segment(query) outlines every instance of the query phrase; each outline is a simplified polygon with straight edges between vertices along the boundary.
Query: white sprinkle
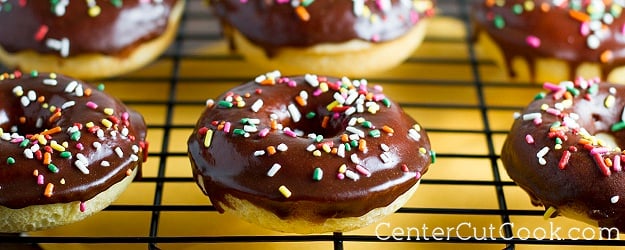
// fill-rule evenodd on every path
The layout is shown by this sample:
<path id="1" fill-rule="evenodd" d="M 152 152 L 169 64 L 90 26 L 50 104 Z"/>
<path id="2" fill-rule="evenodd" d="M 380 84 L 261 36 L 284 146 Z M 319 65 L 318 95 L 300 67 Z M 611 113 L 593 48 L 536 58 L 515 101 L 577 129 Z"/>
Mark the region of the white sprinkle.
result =
<path id="1" fill-rule="evenodd" d="M 135 154 L 138 153 L 140 148 L 138 148 L 140 147 L 136 145 L 132 145 L 131 149 Z"/>
<path id="2" fill-rule="evenodd" d="M 611 203 L 614 204 L 615 204 L 619 201 L 620 197 L 617 195 L 613 196 L 612 196 L 610 200 Z"/>
<path id="3" fill-rule="evenodd" d="M 13 92 L 16 96 L 20 96 L 23 95 L 23 88 L 21 86 L 18 86 L 14 87 L 12 91 L 13 91 Z"/>
<path id="4" fill-rule="evenodd" d="M 316 150 L 316 146 L 313 144 L 309 144 L 311 145 L 307 146 L 306 150 L 309 152 L 311 152 L 315 150 Z"/>
<path id="5" fill-rule="evenodd" d="M 338 145 L 337 154 L 337 156 L 344 158 L 345 156 L 345 144 L 342 143 Z"/>
<path id="6" fill-rule="evenodd" d="M 351 170 L 346 170 L 345 175 L 347 177 L 355 181 L 357 181 L 360 177 L 357 173 Z"/>
<path id="7" fill-rule="evenodd" d="M 545 156 L 548 152 L 549 151 L 549 147 L 546 146 L 542 148 L 536 155 L 537 157 L 541 158 Z"/>
<path id="8" fill-rule="evenodd" d="M 385 152 L 388 152 L 390 150 L 389 146 L 383 143 L 381 144 L 380 145 L 381 149 Z"/>
<path id="9" fill-rule="evenodd" d="M 355 154 L 351 154 L 350 157 L 351 161 L 355 164 L 359 164 L 360 162 L 360 160 L 356 154 L 354 153 Z"/>
<path id="10" fill-rule="evenodd" d="M 274 79 L 277 78 L 281 77 L 281 72 L 279 70 L 276 70 L 266 73 L 267 77 L 270 78 Z"/>
<path id="11" fill-rule="evenodd" d="M 270 169 L 267 173 L 267 176 L 272 177 L 281 169 L 281 165 L 277 163 L 274 163 Z"/>
<path id="12" fill-rule="evenodd" d="M 305 74 L 305 76 L 304 77 L 306 82 L 313 87 L 317 87 L 319 86 L 319 82 L 316 75 L 309 74 Z"/>
<path id="13" fill-rule="evenodd" d="M 63 38 L 62 38 L 61 42 L 60 55 L 63 57 L 67 57 L 69 54 L 69 47 L 70 49 L 69 39 L 65 37 Z"/>
<path id="14" fill-rule="evenodd" d="M 260 75 L 256 77 L 254 81 L 257 83 L 260 83 L 267 79 L 268 78 L 264 75 Z"/>
<path id="15" fill-rule="evenodd" d="M 302 90 L 301 92 L 300 90 L 299 96 L 304 100 L 308 100 L 309 95 L 307 94 L 309 93 L 304 90 Z"/>
<path id="16" fill-rule="evenodd" d="M 292 104 L 289 104 L 287 108 L 294 122 L 299 122 L 302 116 L 300 112 L 295 105 L 291 103 Z"/>
<path id="17" fill-rule="evenodd" d="M 66 94 L 67 93 L 70 93 L 74 91 L 78 85 L 78 82 L 77 81 L 73 81 L 69 83 L 68 84 L 65 89 Z"/>
<path id="18" fill-rule="evenodd" d="M 128 137 L 129 131 L 127 127 L 123 127 L 125 128 L 122 128 L 121 132 L 122 136 L 126 137 L 127 135 Z"/>
<path id="19" fill-rule="evenodd" d="M 29 100 L 31 101 L 35 101 L 37 99 L 37 95 L 35 91 L 33 90 L 29 90 L 31 91 L 28 91 L 27 95 Z"/>
<path id="20" fill-rule="evenodd" d="M 419 141 L 421 137 L 421 135 L 414 129 L 410 129 L 408 132 L 409 137 L 416 141 Z"/>
<path id="21" fill-rule="evenodd" d="M 360 138 L 361 137 L 357 134 L 351 134 L 347 137 L 351 140 L 359 140 Z"/>
<path id="22" fill-rule="evenodd" d="M 20 99 L 20 101 L 22 105 L 22 106 L 26 107 L 30 104 L 30 100 L 27 98 L 29 97 L 23 96 Z"/>
<path id="23" fill-rule="evenodd" d="M 364 105 L 362 104 L 357 104 L 356 109 L 357 112 L 359 113 L 363 113 L 365 109 Z"/>
<path id="24" fill-rule="evenodd" d="M 82 97 L 84 93 L 83 90 L 82 84 L 79 84 L 75 89 L 75 95 L 79 97 Z"/>
<path id="25" fill-rule="evenodd" d="M 130 156 L 130 160 L 133 162 L 137 162 L 139 159 L 139 157 L 137 155 L 133 154 Z"/>
<path id="26" fill-rule="evenodd" d="M 62 109 L 66 109 L 71 107 L 75 105 L 75 101 L 68 101 L 64 103 L 61 107 Z"/>
<path id="27" fill-rule="evenodd" d="M 34 157 L 33 151 L 30 149 L 28 148 L 24 150 L 24 154 L 26 158 L 31 159 L 35 158 Z"/>
<path id="28" fill-rule="evenodd" d="M 349 116 L 355 113 L 356 112 L 356 108 L 354 107 L 350 107 L 345 111 L 345 115 Z"/>
<path id="29" fill-rule="evenodd" d="M 74 163 L 75 166 L 84 174 L 89 174 L 89 171 L 87 167 L 87 163 L 85 163 L 79 160 L 76 160 Z"/>
<path id="30" fill-rule="evenodd" d="M 104 137 L 104 131 L 102 129 L 98 129 L 96 132 L 96 136 L 101 139 L 105 138 Z"/>
<path id="31" fill-rule="evenodd" d="M 253 112 L 257 112 L 261 109 L 264 104 L 263 100 L 262 99 L 258 99 L 252 104 L 251 109 Z"/>
<path id="32" fill-rule="evenodd" d="M 265 155 L 265 150 L 258 150 L 256 151 L 255 151 L 253 155 L 256 156 L 261 156 Z"/>
<path id="33" fill-rule="evenodd" d="M 387 163 L 391 161 L 391 159 L 387 154 L 386 152 L 381 154 L 380 155 L 381 160 L 385 163 Z"/>
<path id="34" fill-rule="evenodd" d="M 625 121 L 625 109 L 624 107 L 621 117 L 621 121 Z"/>
<path id="35" fill-rule="evenodd" d="M 354 90 L 355 91 L 351 91 L 345 101 L 346 106 L 347 105 L 351 105 L 356 99 L 359 95 L 359 93 L 358 92 Z"/>
<path id="36" fill-rule="evenodd" d="M 244 130 L 245 132 L 249 132 L 253 133 L 258 131 L 258 128 L 256 126 L 252 125 L 244 125 L 243 131 Z"/>
<path id="37" fill-rule="evenodd" d="M 591 49 L 596 49 L 600 46 L 601 42 L 599 38 L 596 35 L 592 34 L 593 35 L 589 35 L 587 39 L 587 46 Z"/>
<path id="38" fill-rule="evenodd" d="M 541 113 L 530 113 L 522 115 L 522 119 L 525 121 L 532 120 L 539 118 L 543 117 L 542 116 Z"/>
<path id="39" fill-rule="evenodd" d="M 364 12 L 364 0 L 353 0 L 353 11 L 354 15 L 358 16 L 362 16 Z"/>
<path id="40" fill-rule="evenodd" d="M 123 152 L 121 148 L 120 147 L 116 147 L 114 150 L 118 157 L 121 158 L 123 157 Z"/>
<path id="41" fill-rule="evenodd" d="M 207 99 L 205 103 L 205 106 L 208 107 L 212 107 L 214 104 L 215 103 L 213 99 Z"/>
<path id="42" fill-rule="evenodd" d="M 44 79 L 43 82 L 44 85 L 55 86 L 57 85 L 57 80 L 55 79 Z"/>
<path id="43" fill-rule="evenodd" d="M 76 155 L 77 161 L 79 161 L 85 164 L 86 166 L 88 163 L 88 158 L 84 155 L 81 153 L 77 153 Z"/>
<path id="44" fill-rule="evenodd" d="M 544 165 L 542 166 L 546 165 L 546 159 L 542 158 L 539 158 L 538 160 L 540 165 Z"/>
<path id="45" fill-rule="evenodd" d="M 353 117 L 349 120 L 348 125 L 349 126 L 355 126 L 357 123 L 358 119 L 354 117 Z"/>
<path id="46" fill-rule="evenodd" d="M 282 143 L 280 144 L 275 148 L 279 151 L 283 152 L 288 150 L 288 146 L 286 144 Z"/>
<path id="47" fill-rule="evenodd" d="M 247 120 L 247 123 L 252 125 L 256 125 L 260 124 L 260 119 L 256 118 L 251 118 Z"/>
<path id="48" fill-rule="evenodd" d="M 103 167 L 109 167 L 110 166 L 110 162 L 103 160 L 105 161 L 103 161 L 99 164 Z"/>
<path id="49" fill-rule="evenodd" d="M 41 128 L 43 125 L 43 120 L 40 116 L 36 121 L 35 127 L 37 128 Z"/>
<path id="50" fill-rule="evenodd" d="M 51 38 L 47 38 L 49 39 L 46 39 L 46 46 L 51 49 L 56 51 L 60 51 L 62 47 L 62 42 L 59 40 Z"/>
<path id="51" fill-rule="evenodd" d="M 333 96 L 333 97 L 338 103 L 342 105 L 343 104 L 347 101 L 345 99 L 340 92 L 335 92 Z"/>
<path id="52" fill-rule="evenodd" d="M 347 126 L 346 128 L 346 132 L 347 131 L 351 133 L 356 134 L 360 137 L 363 138 L 365 137 L 365 135 L 364 131 L 361 130 L 355 127 L 351 126 Z"/>
<path id="53" fill-rule="evenodd" d="M 40 146 L 39 144 L 35 144 L 30 148 L 32 152 L 36 152 L 40 150 Z"/>
<path id="54" fill-rule="evenodd" d="M 613 95 L 616 95 L 617 93 L 617 92 L 616 88 L 612 87 L 609 88 L 609 93 Z"/>

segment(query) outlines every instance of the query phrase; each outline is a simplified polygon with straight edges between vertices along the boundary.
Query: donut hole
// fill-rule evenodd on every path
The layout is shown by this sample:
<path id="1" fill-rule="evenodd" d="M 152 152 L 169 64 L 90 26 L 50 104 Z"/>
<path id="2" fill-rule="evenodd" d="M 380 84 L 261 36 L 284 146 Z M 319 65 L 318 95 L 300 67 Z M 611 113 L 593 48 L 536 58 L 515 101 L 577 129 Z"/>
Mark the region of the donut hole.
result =
<path id="1" fill-rule="evenodd" d="M 5 109 L 0 111 L 0 128 L 4 131 L 15 132 L 22 135 L 39 133 L 47 129 L 55 128 L 63 117 L 53 117 L 53 113 L 48 109 L 39 106 L 34 108 L 16 109 L 11 110 Z"/>
<path id="2" fill-rule="evenodd" d="M 596 133 L 595 136 L 596 138 L 601 140 L 605 146 L 609 147 L 610 148 L 620 148 L 615 138 L 612 134 L 603 132 L 599 132 L 601 133 Z"/>
<path id="3" fill-rule="evenodd" d="M 310 134 L 321 135 L 325 138 L 337 137 L 344 133 L 347 126 L 347 119 L 343 114 L 339 117 L 329 118 L 324 123 L 324 116 L 332 117 L 332 114 L 325 114 L 321 110 L 316 114 L 322 114 L 324 115 L 318 115 L 311 119 L 307 119 L 305 118 L 300 121 L 296 123 L 291 121 L 290 119 L 284 122 L 291 122 L 287 125 L 292 129 L 302 131 L 306 135 Z"/>

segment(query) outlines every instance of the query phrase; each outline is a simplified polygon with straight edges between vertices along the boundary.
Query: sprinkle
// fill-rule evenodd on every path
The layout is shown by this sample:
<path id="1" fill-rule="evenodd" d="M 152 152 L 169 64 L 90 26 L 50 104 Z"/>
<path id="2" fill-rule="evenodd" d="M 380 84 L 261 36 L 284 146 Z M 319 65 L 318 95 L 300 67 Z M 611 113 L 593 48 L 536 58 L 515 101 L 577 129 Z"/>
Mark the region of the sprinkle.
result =
<path id="1" fill-rule="evenodd" d="M 615 102 L 615 97 L 612 95 L 608 95 L 604 101 L 604 106 L 607 108 L 609 108 L 613 106 Z"/>
<path id="2" fill-rule="evenodd" d="M 618 172 L 622 171 L 621 162 L 621 157 L 619 155 L 615 155 L 613 161 L 613 166 L 612 166 L 614 171 L 617 172 Z"/>
<path id="3" fill-rule="evenodd" d="M 601 155 L 599 154 L 592 154 L 593 158 L 601 171 L 605 176 L 610 176 L 611 174 L 611 172 L 609 168 L 604 161 Z"/>
<path id="4" fill-rule="evenodd" d="M 414 129 L 410 129 L 408 132 L 409 137 L 416 141 L 419 141 L 421 137 L 421 135 L 417 132 L 418 131 Z"/>
<path id="5" fill-rule="evenodd" d="M 287 108 L 294 122 L 299 122 L 302 116 L 300 112 L 294 104 L 289 104 Z"/>
<path id="6" fill-rule="evenodd" d="M 37 178 L 37 184 L 39 185 L 43 185 L 45 182 L 44 176 L 42 175 L 37 174 L 36 176 Z"/>
<path id="7" fill-rule="evenodd" d="M 270 169 L 267 173 L 267 176 L 272 177 L 281 169 L 281 165 L 277 163 L 274 163 Z"/>
<path id="8" fill-rule="evenodd" d="M 74 92 L 78 85 L 78 82 L 76 81 L 72 81 L 66 86 L 65 91 L 67 93 L 69 93 Z"/>
<path id="9" fill-rule="evenodd" d="M 80 160 L 76 160 L 74 163 L 75 167 L 76 167 L 84 174 L 89 174 L 89 171 L 87 167 L 87 163 L 84 162 Z M 80 155 L 82 154 L 77 154 Z"/>
<path id="10" fill-rule="evenodd" d="M 313 151 L 313 156 L 320 157 L 322 155 L 321 152 L 322 151 L 316 150 Z"/>
<path id="11" fill-rule="evenodd" d="M 289 198 L 292 194 L 291 192 L 286 186 L 282 185 L 278 188 L 278 189 L 281 194 L 286 198 Z"/>
<path id="12" fill-rule="evenodd" d="M 270 156 L 276 153 L 276 148 L 273 146 L 268 146 L 266 149 L 267 152 Z"/>
<path id="13" fill-rule="evenodd" d="M 209 148 L 211 145 L 214 131 L 211 129 L 210 129 L 206 131 L 206 134 L 204 140 L 204 146 L 205 148 Z"/>
<path id="14" fill-rule="evenodd" d="M 364 167 L 360 165 L 356 165 L 356 170 L 363 175 L 367 176 L 365 177 L 370 177 L 371 175 L 371 173 Z"/>
<path id="15" fill-rule="evenodd" d="M 537 48 L 540 47 L 541 43 L 541 41 L 538 37 L 531 35 L 526 37 L 526 42 L 529 46 L 533 48 Z"/>
<path id="16" fill-rule="evenodd" d="M 313 180 L 318 181 L 320 181 L 323 177 L 323 170 L 320 168 L 318 167 L 314 169 L 313 174 Z"/>
<path id="17" fill-rule="evenodd" d="M 258 99 L 252 104 L 251 109 L 253 112 L 257 112 L 261 109 L 264 104 L 263 100 L 262 99 Z"/>
<path id="18" fill-rule="evenodd" d="M 106 161 L 103 161 L 99 164 L 103 167 L 109 167 L 110 166 L 110 162 Z"/>
<path id="19" fill-rule="evenodd" d="M 564 151 L 558 165 L 560 169 L 565 169 L 567 164 L 568 164 L 571 154 L 571 152 L 567 150 L 565 151 Z"/>
<path id="20" fill-rule="evenodd" d="M 535 142 L 533 136 L 531 134 L 527 134 L 525 137 L 526 142 L 529 144 L 533 144 Z"/>
<path id="21" fill-rule="evenodd" d="M 6 161 L 8 165 L 9 164 L 10 165 L 15 164 L 16 161 L 15 160 L 13 157 L 8 157 Z"/>
<path id="22" fill-rule="evenodd" d="M 118 157 L 121 158 L 123 157 L 123 152 L 121 148 L 120 147 L 116 147 L 114 150 Z"/>
<path id="23" fill-rule="evenodd" d="M 85 212 L 86 210 L 86 206 L 85 202 L 82 202 L 82 200 L 79 204 L 79 209 L 81 212 Z"/>
<path id="24" fill-rule="evenodd" d="M 303 21 L 309 21 L 310 19 L 310 15 L 306 9 L 306 8 L 302 6 L 299 6 L 295 8 L 295 11 L 299 18 Z"/>
<path id="25" fill-rule="evenodd" d="M 551 206 L 545 211 L 544 215 L 543 213 L 543 218 L 546 220 L 552 217 L 557 211 L 557 209 L 555 207 Z"/>
<path id="26" fill-rule="evenodd" d="M 356 154 L 351 154 L 350 157 L 351 161 L 355 164 L 359 164 L 360 162 L 360 160 Z"/>
<path id="27" fill-rule="evenodd" d="M 49 166 L 47 166 L 49 170 L 53 173 L 58 173 L 59 171 L 58 167 L 55 165 L 51 163 L 49 164 L 47 165 Z"/>
<path id="28" fill-rule="evenodd" d="M 610 199 L 610 202 L 613 204 L 615 204 L 619 201 L 620 197 L 618 195 L 614 195 L 616 196 L 612 196 Z"/>
<path id="29" fill-rule="evenodd" d="M 288 150 L 288 146 L 286 144 L 282 143 L 280 144 L 275 148 L 279 151 L 283 152 Z"/>
<path id="30" fill-rule="evenodd" d="M 266 151 L 265 153 L 265 150 L 258 150 L 254 152 L 253 155 L 259 157 L 257 156 L 261 156 L 265 155 Z"/>
<path id="31" fill-rule="evenodd" d="M 54 184 L 50 183 L 48 183 L 44 191 L 44 196 L 49 197 L 51 197 L 53 193 L 54 188 Z"/>
<path id="32" fill-rule="evenodd" d="M 351 170 L 346 170 L 344 174 L 345 176 L 346 177 L 355 181 L 359 180 L 360 176 L 356 173 Z"/>
<path id="33" fill-rule="evenodd" d="M 524 114 L 522 117 L 522 118 L 524 121 L 533 120 L 537 119 L 542 117 L 542 114 L 540 113 L 527 113 L 529 114 Z"/>
<path id="34" fill-rule="evenodd" d="M 361 130 L 355 127 L 351 126 L 347 126 L 345 130 L 348 132 L 355 134 L 362 138 L 366 137 L 365 136 L 365 133 Z"/>

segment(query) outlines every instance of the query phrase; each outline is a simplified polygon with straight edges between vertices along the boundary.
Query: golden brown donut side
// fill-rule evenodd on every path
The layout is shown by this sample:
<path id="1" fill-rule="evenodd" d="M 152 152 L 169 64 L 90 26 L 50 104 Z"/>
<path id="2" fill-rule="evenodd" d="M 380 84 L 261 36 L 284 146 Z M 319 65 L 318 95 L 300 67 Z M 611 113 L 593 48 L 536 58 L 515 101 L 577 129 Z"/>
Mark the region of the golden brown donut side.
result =
<path id="1" fill-rule="evenodd" d="M 14 209 L 24 208 L 33 205 L 39 205 L 87 201 L 137 171 L 147 156 L 146 126 L 141 115 L 123 105 L 119 100 L 84 82 L 61 75 L 35 72 L 30 74 L 17 72 L 0 74 L 0 195 L 0 205 Z M 84 207 L 90 204 L 79 204 Z"/>
<path id="2" fill-rule="evenodd" d="M 387 99 L 381 91 L 367 86 L 365 80 L 355 82 L 346 78 L 340 79 L 310 75 L 291 77 L 281 77 L 274 72 L 263 75 L 253 81 L 234 88 L 218 98 L 204 111 L 188 141 L 194 176 L 200 187 L 220 212 L 225 210 L 219 205 L 231 206 L 225 197 L 229 195 L 248 201 L 273 213 L 283 219 L 302 219 L 321 223 L 328 218 L 359 217 L 372 209 L 386 206 L 415 185 L 428 168 L 433 158 L 426 132 L 395 103 Z"/>
<path id="3" fill-rule="evenodd" d="M 625 158 L 621 150 L 625 142 L 625 123 L 623 115 L 625 101 L 622 97 L 625 90 L 625 86 L 578 78 L 577 80 L 564 82 L 558 85 L 546 83 L 547 94 L 541 94 L 522 111 L 515 121 L 502 149 L 501 159 L 509 176 L 530 195 L 533 204 L 543 206 L 548 210 L 546 216 L 554 216 L 560 214 L 603 227 L 616 227 L 621 231 L 625 230 L 625 207 L 623 199 L 625 192 L 622 187 L 625 182 L 625 174 L 622 169 Z M 614 143 L 609 139 L 614 137 Z"/>
<path id="4" fill-rule="evenodd" d="M 602 79 L 607 79 L 608 75 L 616 68 L 625 64 L 625 42 L 622 28 L 625 23 L 625 18 L 622 14 L 623 6 L 616 1 L 586 1 L 582 4 L 576 1 L 564 1 L 559 6 L 548 0 L 508 0 L 504 1 L 480 1 L 473 6 L 472 19 L 476 29 L 476 34 L 485 33 L 500 47 L 504 62 L 510 76 L 516 76 L 512 61 L 516 58 L 522 58 L 528 63 L 531 81 L 536 75 L 536 65 L 538 60 L 545 59 L 556 59 L 564 61 L 568 70 L 568 79 L 573 79 L 579 67 L 586 63 L 593 63 L 598 65 Z"/>

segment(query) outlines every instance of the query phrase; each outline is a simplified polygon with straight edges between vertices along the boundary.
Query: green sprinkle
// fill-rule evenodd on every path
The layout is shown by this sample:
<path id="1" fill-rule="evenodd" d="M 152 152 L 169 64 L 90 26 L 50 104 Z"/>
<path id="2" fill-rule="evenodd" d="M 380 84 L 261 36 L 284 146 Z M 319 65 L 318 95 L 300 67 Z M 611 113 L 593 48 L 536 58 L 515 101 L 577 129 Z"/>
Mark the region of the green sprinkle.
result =
<path id="1" fill-rule="evenodd" d="M 523 10 L 523 6 L 520 4 L 516 4 L 512 6 L 513 13 L 514 13 L 518 15 L 522 14 Z"/>
<path id="2" fill-rule="evenodd" d="M 71 153 L 69 151 L 65 151 L 60 153 L 60 157 L 64 158 L 66 159 L 71 158 Z"/>
<path id="3" fill-rule="evenodd" d="M 366 121 L 362 123 L 362 126 L 366 128 L 372 128 L 373 126 L 371 122 L 370 121 Z"/>
<path id="4" fill-rule="evenodd" d="M 614 4 L 613 4 L 610 9 L 610 13 L 615 17 L 613 18 L 617 18 L 621 15 L 622 11 L 622 7 L 618 5 Z"/>
<path id="5" fill-rule="evenodd" d="M 556 128 L 561 126 L 561 122 L 559 121 L 557 121 L 553 123 L 550 127 L 551 128 Z"/>
<path id="6" fill-rule="evenodd" d="M 101 83 L 97 85 L 97 89 L 100 91 L 104 91 L 105 89 L 105 85 L 102 83 Z"/>
<path id="7" fill-rule="evenodd" d="M 351 141 L 350 142 L 351 146 L 354 147 L 358 147 L 358 141 L 357 140 L 353 140 Z"/>
<path id="8" fill-rule="evenodd" d="M 320 168 L 318 167 L 314 169 L 313 176 L 313 180 L 318 181 L 320 181 L 323 177 L 323 170 Z"/>
<path id="9" fill-rule="evenodd" d="M 534 100 L 537 100 L 544 99 L 546 95 L 546 93 L 542 92 L 538 93 L 534 98 Z"/>
<path id="10" fill-rule="evenodd" d="M 59 171 L 58 167 L 51 163 L 49 164 L 48 165 L 48 169 L 53 173 L 58 173 Z"/>
<path id="11" fill-rule="evenodd" d="M 598 84 L 594 84 L 590 86 L 588 90 L 588 93 L 592 95 L 596 94 L 598 90 L 599 87 Z"/>
<path id="12" fill-rule="evenodd" d="M 314 0 L 302 0 L 301 3 L 301 4 L 303 7 L 307 7 L 308 6 L 314 2 Z"/>
<path id="13" fill-rule="evenodd" d="M 568 86 L 566 87 L 567 91 L 568 91 L 572 94 L 574 95 L 572 96 L 578 96 L 580 93 L 580 91 L 574 87 L 572 86 Z"/>
<path id="14" fill-rule="evenodd" d="M 4 4 L 2 10 L 3 8 L 6 12 L 10 12 L 12 9 L 12 4 L 10 3 L 6 3 Z"/>
<path id="15" fill-rule="evenodd" d="M 321 135 L 317 135 L 314 140 L 314 141 L 318 143 L 319 142 L 320 142 L 325 138 Z"/>
<path id="16" fill-rule="evenodd" d="M 33 77 L 38 77 L 39 74 L 37 70 L 33 70 L 30 72 L 30 76 Z"/>
<path id="17" fill-rule="evenodd" d="M 238 135 L 244 135 L 247 133 L 242 129 L 234 129 L 233 132 L 233 134 Z"/>
<path id="18" fill-rule="evenodd" d="M 241 124 L 248 124 L 249 120 L 249 118 L 242 118 L 240 121 Z"/>
<path id="19" fill-rule="evenodd" d="M 369 135 L 376 138 L 379 137 L 380 137 L 381 134 L 380 130 L 377 129 L 369 131 Z"/>
<path id="20" fill-rule="evenodd" d="M 122 4 L 122 0 L 111 0 L 111 4 L 116 7 L 119 8 L 121 8 L 123 3 Z"/>
<path id="21" fill-rule="evenodd" d="M 20 142 L 19 147 L 20 147 L 24 148 L 28 146 L 29 142 L 29 140 L 24 139 L 24 140 Z"/>
<path id="22" fill-rule="evenodd" d="M 73 141 L 78 141 L 80 139 L 81 135 L 82 134 L 78 131 L 73 132 L 70 136 L 70 139 Z"/>
<path id="23" fill-rule="evenodd" d="M 611 126 L 611 131 L 614 132 L 624 129 L 625 129 L 625 121 L 621 121 L 616 123 Z"/>
<path id="24" fill-rule="evenodd" d="M 434 150 L 430 150 L 431 164 L 434 164 L 436 161 L 436 152 Z"/>
<path id="25" fill-rule="evenodd" d="M 15 160 L 13 157 L 8 157 L 6 161 L 8 165 L 9 164 L 10 165 L 15 164 L 16 161 Z"/>
<path id="26" fill-rule="evenodd" d="M 232 108 L 234 104 L 232 102 L 228 102 L 228 101 L 223 100 L 218 102 L 218 106 L 226 108 Z"/>
<path id="27" fill-rule="evenodd" d="M 344 143 L 345 147 L 346 152 L 347 151 L 351 151 L 351 149 L 352 149 L 350 144 L 348 143 Z"/>
<path id="28" fill-rule="evenodd" d="M 555 138 L 555 143 L 558 144 L 562 144 L 562 139 L 558 137 Z"/>
<path id="29" fill-rule="evenodd" d="M 382 102 L 387 108 L 391 107 L 391 102 L 388 98 L 384 98 L 383 100 L 382 98 Z"/>
<path id="30" fill-rule="evenodd" d="M 495 27 L 499 29 L 502 29 L 506 26 L 505 21 L 503 17 L 499 15 L 496 15 L 493 20 Z"/>
<path id="31" fill-rule="evenodd" d="M 311 119 L 315 117 L 316 115 L 316 113 L 314 112 L 310 112 L 306 114 L 306 118 L 309 119 Z"/>

